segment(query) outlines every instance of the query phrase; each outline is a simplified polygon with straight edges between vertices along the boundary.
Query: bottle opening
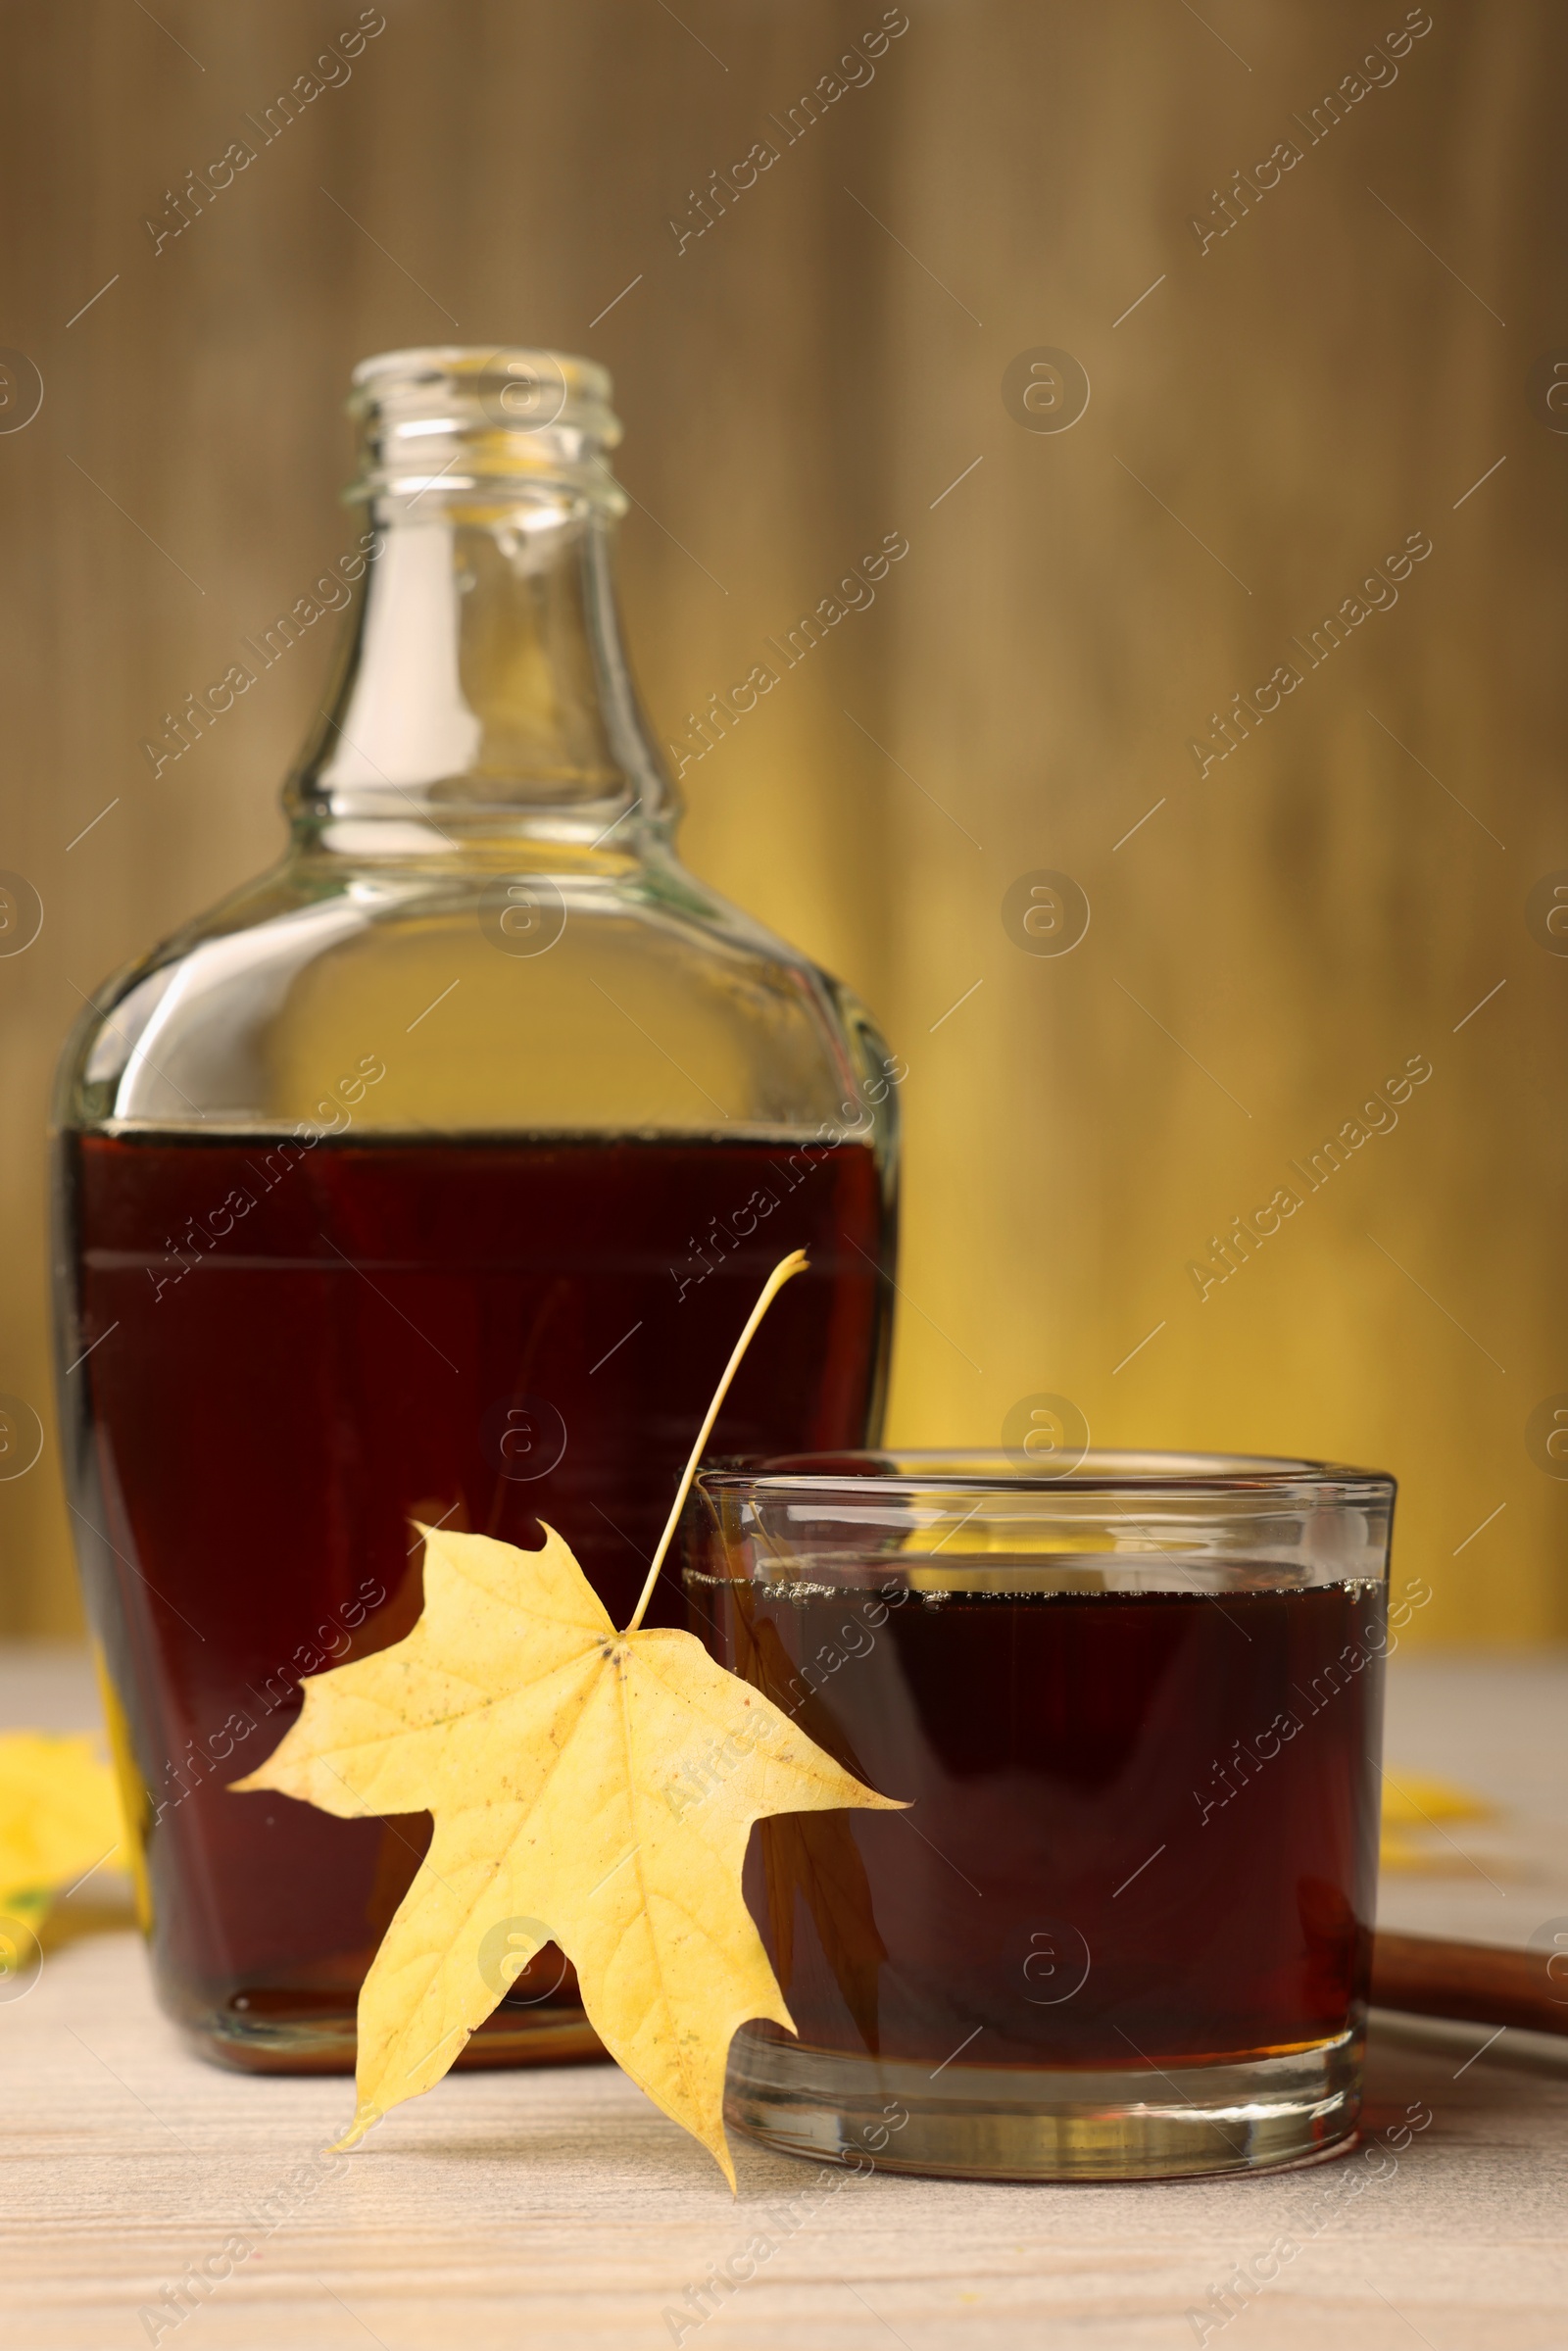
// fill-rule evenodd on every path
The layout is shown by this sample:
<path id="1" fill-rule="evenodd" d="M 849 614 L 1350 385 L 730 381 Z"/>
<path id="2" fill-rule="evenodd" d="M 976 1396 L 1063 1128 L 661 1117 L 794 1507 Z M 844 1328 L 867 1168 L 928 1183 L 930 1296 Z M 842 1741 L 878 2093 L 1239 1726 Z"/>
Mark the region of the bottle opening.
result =
<path id="1" fill-rule="evenodd" d="M 360 468 L 350 499 L 443 497 L 446 493 L 554 486 L 613 514 L 623 513 L 626 504 L 606 461 L 622 436 L 612 403 L 612 380 L 607 369 L 586 359 L 543 349 L 442 346 L 390 352 L 367 359 L 354 369 L 348 410 L 360 428 Z"/>

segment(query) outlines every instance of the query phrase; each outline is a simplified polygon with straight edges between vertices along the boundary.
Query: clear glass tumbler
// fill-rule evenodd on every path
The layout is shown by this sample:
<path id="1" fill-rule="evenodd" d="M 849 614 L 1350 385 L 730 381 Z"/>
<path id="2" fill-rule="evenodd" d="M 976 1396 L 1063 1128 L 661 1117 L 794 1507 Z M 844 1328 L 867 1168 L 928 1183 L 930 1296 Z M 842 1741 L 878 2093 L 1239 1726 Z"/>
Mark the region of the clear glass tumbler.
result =
<path id="1" fill-rule="evenodd" d="M 803 1455 L 701 1473 L 686 1523 L 685 1579 L 693 1622 L 718 1660 L 765 1692 L 852 1772 L 909 1809 L 783 1816 L 757 1825 L 746 1889 L 798 2032 L 753 2023 L 734 2042 L 727 2114 L 738 2130 L 818 2161 L 878 2136 L 884 2168 L 983 2179 L 1148 2178 L 1255 2170 L 1324 2155 L 1356 2132 L 1376 1884 L 1378 1790 L 1393 1479 L 1376 1472 L 1301 1460 L 1091 1451 L 1062 1476 L 987 1453 Z"/>

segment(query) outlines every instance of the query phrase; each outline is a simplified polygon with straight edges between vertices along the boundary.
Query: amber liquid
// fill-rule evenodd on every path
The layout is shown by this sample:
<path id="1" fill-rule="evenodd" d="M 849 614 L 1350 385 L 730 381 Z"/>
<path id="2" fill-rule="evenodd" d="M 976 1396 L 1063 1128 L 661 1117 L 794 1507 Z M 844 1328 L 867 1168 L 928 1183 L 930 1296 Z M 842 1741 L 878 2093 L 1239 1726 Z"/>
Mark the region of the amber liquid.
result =
<path id="1" fill-rule="evenodd" d="M 823 2049 L 917 2062 L 1106 2068 L 1226 2061 L 1297 2049 L 1338 2035 L 1365 2016 L 1375 1888 L 1385 1593 L 1367 1585 L 1204 1596 L 1194 1592 L 913 1593 L 891 1588 L 888 1613 L 867 1593 L 787 1593 L 691 1579 L 688 1588 L 712 1653 L 761 1688 L 874 1789 L 910 1802 L 906 1816 L 858 1811 L 759 1824 L 748 1858 L 748 1895 L 802 2040 Z"/>
<path id="2" fill-rule="evenodd" d="M 859 1445 L 881 1408 L 893 1236 L 868 1147 L 678 1139 L 343 1140 L 283 1149 L 276 1137 L 201 1140 L 85 1135 L 65 1144 L 73 1500 L 91 1615 L 124 1720 L 122 1742 L 141 1789 L 156 1977 L 166 2003 L 212 2051 L 256 2066 L 351 2067 L 358 1984 L 428 1841 L 428 1818 L 345 1823 L 289 1798 L 226 1791 L 271 1750 L 299 1710 L 298 1676 L 385 1646 L 411 1630 L 421 1605 L 418 1520 L 532 1545 L 544 1518 L 567 1539 L 616 1621 L 626 1622 L 711 1390 L 769 1268 L 792 1247 L 810 1250 L 811 1269 L 782 1294 L 729 1396 L 711 1441 L 715 1453 Z M 577 2017 L 573 1983 L 554 1952 L 542 1955 L 471 2046 L 476 2061 L 519 2031 Z M 685 1620 L 671 1568 L 647 1621 Z M 581 2028 L 555 2040 L 561 2055 L 595 2045 Z"/>

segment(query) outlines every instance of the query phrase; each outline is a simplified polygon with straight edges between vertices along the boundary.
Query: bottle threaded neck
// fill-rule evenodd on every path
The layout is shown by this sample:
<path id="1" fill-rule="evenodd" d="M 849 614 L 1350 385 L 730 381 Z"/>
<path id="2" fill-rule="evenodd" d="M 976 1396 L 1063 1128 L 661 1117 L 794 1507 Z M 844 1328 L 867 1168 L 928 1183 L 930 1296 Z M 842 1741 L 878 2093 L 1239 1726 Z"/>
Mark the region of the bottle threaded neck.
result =
<path id="1" fill-rule="evenodd" d="M 356 367 L 348 409 L 359 428 L 360 466 L 348 496 L 353 501 L 428 499 L 441 505 L 454 495 L 529 498 L 551 492 L 618 516 L 627 505 L 606 460 L 621 438 L 608 371 L 590 360 L 542 349 L 440 346 L 376 355 Z"/>
<path id="2" fill-rule="evenodd" d="M 360 427 L 361 471 L 350 497 L 369 503 L 374 529 L 336 695 L 285 794 L 293 819 L 320 847 L 363 855 L 466 852 L 476 842 L 523 833 L 572 846 L 616 836 L 615 855 L 669 829 L 678 805 L 640 710 L 620 640 L 612 574 L 612 528 L 627 505 L 605 461 L 620 437 L 608 372 L 589 361 L 538 350 L 441 347 L 380 355 L 357 367 L 349 407 Z"/>

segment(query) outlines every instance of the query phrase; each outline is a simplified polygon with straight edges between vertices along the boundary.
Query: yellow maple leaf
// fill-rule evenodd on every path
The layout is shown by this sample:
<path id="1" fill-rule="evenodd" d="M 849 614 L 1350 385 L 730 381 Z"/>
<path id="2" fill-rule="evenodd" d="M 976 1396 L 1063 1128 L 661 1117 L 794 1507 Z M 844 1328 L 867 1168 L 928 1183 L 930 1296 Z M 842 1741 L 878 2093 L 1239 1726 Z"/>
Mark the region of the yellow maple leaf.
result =
<path id="1" fill-rule="evenodd" d="M 104 1864 L 117 1863 L 122 1831 L 113 1777 L 87 1735 L 20 1731 L 0 1734 L 0 1913 L 33 1919 L 46 1911 L 56 1892 Z"/>
<path id="2" fill-rule="evenodd" d="M 394 2105 L 435 2084 L 536 1949 L 553 1940 L 575 1967 L 584 2008 L 607 2049 L 666 2114 L 701 2139 L 735 2185 L 722 2119 L 723 2081 L 732 2033 L 754 2018 L 795 2028 L 741 1892 L 741 1868 L 752 1824 L 768 1816 L 855 1806 L 897 1809 L 831 1759 L 765 1695 L 721 1668 L 690 1633 L 638 1628 L 700 1453 L 745 1347 L 778 1287 L 806 1263 L 799 1251 L 770 1276 L 700 1431 L 632 1624 L 619 1634 L 564 1540 L 547 1526 L 543 1546 L 528 1552 L 486 1537 L 424 1530 L 424 1610 L 409 1638 L 377 1654 L 304 1680 L 305 1709 L 269 1761 L 233 1790 L 277 1790 L 343 1817 L 429 1811 L 435 1820 L 431 1847 L 379 1948 L 359 1997 L 358 2108 L 347 2146 Z"/>

